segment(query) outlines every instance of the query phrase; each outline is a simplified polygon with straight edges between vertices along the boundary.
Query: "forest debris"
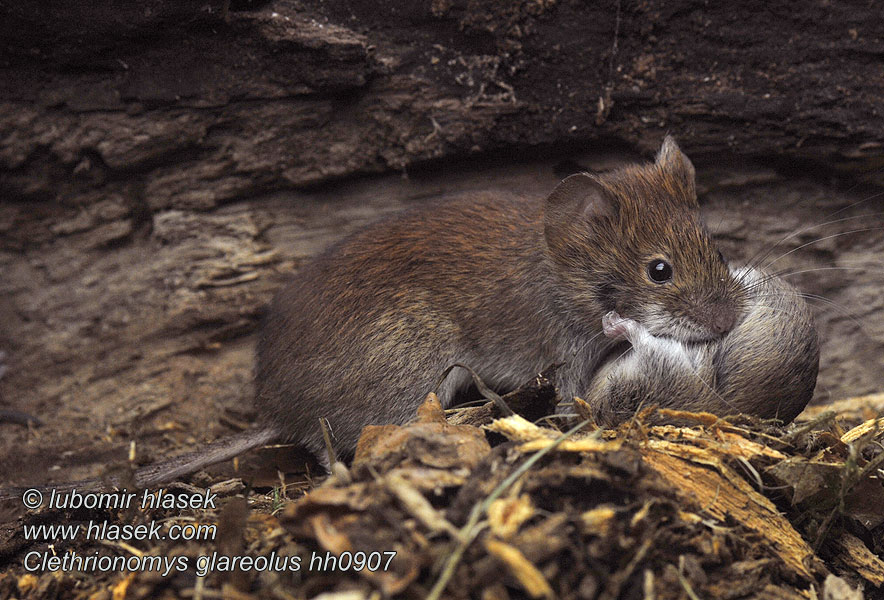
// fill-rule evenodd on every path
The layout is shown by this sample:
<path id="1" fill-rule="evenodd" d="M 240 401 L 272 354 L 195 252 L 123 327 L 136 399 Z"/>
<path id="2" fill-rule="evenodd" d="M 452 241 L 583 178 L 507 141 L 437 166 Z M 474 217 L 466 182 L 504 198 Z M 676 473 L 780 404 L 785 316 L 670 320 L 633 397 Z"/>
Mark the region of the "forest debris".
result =
<path id="1" fill-rule="evenodd" d="M 792 487 L 792 504 L 824 511 L 830 511 L 839 508 L 843 513 L 856 519 L 868 529 L 873 529 L 884 523 L 884 485 L 870 477 L 857 477 L 849 472 L 843 463 L 825 463 L 814 461 L 808 461 L 797 457 L 770 466 L 767 470 L 778 481 Z"/>
<path id="2" fill-rule="evenodd" d="M 573 400 L 573 405 L 575 412 L 580 420 L 585 420 L 591 422 L 587 429 L 590 430 L 595 430 L 600 428 L 595 421 L 595 416 L 590 405 L 584 399 L 575 396 Z"/>
<path id="3" fill-rule="evenodd" d="M 842 470 L 842 465 L 808 461 L 801 458 L 796 457 L 776 464 L 768 468 L 768 472 L 778 480 L 791 486 L 792 490 L 792 504 L 797 505 L 816 495 L 821 493 L 828 496 L 829 492 L 838 488 Z"/>
<path id="4" fill-rule="evenodd" d="M 386 570 L 307 570 L 291 583 L 293 597 L 351 593 L 360 597 L 433 598 L 617 598 L 640 589 L 644 597 L 665 600 L 694 596 L 701 598 L 859 598 L 858 581 L 868 589 L 884 587 L 884 562 L 879 555 L 884 532 L 884 491 L 880 479 L 881 448 L 868 440 L 875 435 L 878 417 L 857 419 L 846 437 L 843 419 L 825 419 L 787 429 L 735 419 L 717 419 L 680 413 L 678 419 L 693 426 L 657 425 L 651 409 L 617 429 L 586 432 L 588 421 L 556 420 L 567 434 L 515 415 L 493 421 L 485 430 L 508 439 L 491 449 L 480 428 L 445 423 L 438 401 L 430 395 L 416 422 L 401 427 L 367 428 L 364 436 L 375 436 L 379 447 L 365 450 L 351 471 L 352 479 L 319 486 L 265 520 L 250 518 L 245 543 L 236 553 L 339 557 L 395 552 Z M 52 581 L 47 573 L 33 581 L 33 597 L 50 597 Z M 148 593 L 156 581 L 137 573 L 128 589 Z M 0 595 L 22 595 L 14 581 L 0 575 Z M 223 589 L 225 580 L 208 575 L 205 590 Z"/>
<path id="5" fill-rule="evenodd" d="M 345 487 L 320 487 L 313 490 L 298 502 L 287 504 L 283 513 L 284 518 L 292 521 L 303 519 L 312 514 L 330 511 L 346 510 L 359 512 L 367 510 L 375 500 L 372 496 L 369 483 L 355 483 Z"/>
<path id="6" fill-rule="evenodd" d="M 843 443 L 847 444 L 855 441 L 864 436 L 871 434 L 876 437 L 884 433 L 884 417 L 877 417 L 879 418 L 870 419 L 848 431 L 840 438 Z"/>
<path id="7" fill-rule="evenodd" d="M 507 566 L 512 575 L 516 578 L 531 598 L 554 598 L 555 594 L 541 572 L 516 548 L 503 542 L 493 539 L 488 539 L 485 543 L 486 550 Z"/>
<path id="8" fill-rule="evenodd" d="M 337 527 L 335 525 L 330 515 L 325 513 L 321 513 L 310 517 L 309 523 L 317 540 L 322 547 L 338 555 L 346 551 L 352 551 L 352 544 L 350 538 Z"/>
<path id="9" fill-rule="evenodd" d="M 502 400 L 511 410 L 532 422 L 552 413 L 555 409 L 559 399 L 555 386 L 553 382 L 558 365 L 552 365 L 515 390 L 503 396 Z"/>
<path id="10" fill-rule="evenodd" d="M 515 390 L 505 395 L 500 399 L 511 411 L 524 417 L 530 421 L 534 421 L 552 413 L 557 405 L 558 397 L 553 379 L 557 366 L 553 365 Z M 456 407 L 446 412 L 450 424 L 480 426 L 488 423 L 497 418 L 505 416 L 495 401 L 490 401 L 480 406 L 470 407 Z"/>
<path id="11" fill-rule="evenodd" d="M 329 514 L 318 514 L 308 519 L 320 546 L 334 555 L 338 556 L 345 552 L 355 552 L 361 550 L 365 552 L 373 551 L 377 552 L 378 548 L 370 549 L 354 549 L 354 543 L 349 531 L 353 531 L 358 520 L 346 516 L 335 521 Z M 373 571 L 366 569 L 358 571 L 359 575 L 378 585 L 385 595 L 392 595 L 400 592 L 408 586 L 418 574 L 416 567 L 412 561 L 399 561 L 399 565 L 405 565 L 405 569 L 399 570 L 393 569 L 386 571 Z"/>
<path id="12" fill-rule="evenodd" d="M 766 540 L 769 550 L 781 557 L 787 567 L 805 579 L 812 580 L 813 576 L 807 566 L 813 563 L 813 550 L 794 529 L 789 521 L 782 517 L 771 501 L 757 492 L 744 480 L 729 472 L 723 477 L 714 471 L 683 458 L 658 451 L 650 451 L 643 454 L 646 461 L 660 474 L 672 484 L 675 491 L 683 501 L 697 508 L 724 524 L 729 518 L 740 523 L 750 530 L 759 534 Z M 730 470 L 722 464 L 718 464 L 716 468 L 726 471 Z"/>
<path id="13" fill-rule="evenodd" d="M 648 445 L 661 447 L 666 446 L 671 447 L 670 442 L 689 442 L 700 449 L 710 452 L 719 458 L 730 458 L 738 456 L 747 460 L 763 457 L 778 460 L 783 460 L 787 458 L 783 453 L 762 444 L 748 439 L 742 435 L 719 427 L 714 427 L 710 429 L 699 429 L 669 426 L 656 426 L 651 429 L 651 433 L 663 440 L 648 439 Z"/>
<path id="14" fill-rule="evenodd" d="M 447 422 L 436 394 L 430 392 L 418 410 L 418 420 L 404 426 L 392 425 L 370 426 L 365 427 L 359 440 L 353 465 L 353 471 L 370 467 L 380 474 L 395 466 L 411 467 L 416 466 L 454 471 L 471 469 L 491 450 L 481 430 L 471 426 L 461 425 L 452 425 Z"/>
<path id="15" fill-rule="evenodd" d="M 586 452 L 603 452 L 616 450 L 620 444 L 610 442 L 606 442 L 590 438 L 584 438 L 576 440 L 567 440 L 558 445 L 557 451 L 566 452 L 581 453 Z M 554 440 L 536 439 L 525 443 L 520 446 L 519 450 L 526 453 L 535 452 L 550 447 L 554 444 Z"/>
<path id="16" fill-rule="evenodd" d="M 519 451 L 525 453 L 536 452 L 554 445 L 559 434 L 557 431 L 538 426 L 517 415 L 494 420 L 486 429 L 500 434 L 513 441 L 523 442 L 519 447 Z M 556 449 L 563 452 L 600 452 L 616 450 L 621 446 L 616 442 L 607 442 L 594 437 L 584 437 L 577 439 L 569 439 L 559 442 Z"/>
<path id="17" fill-rule="evenodd" d="M 718 423 L 722 420 L 719 416 L 706 412 L 692 412 L 670 409 L 658 409 L 657 414 L 667 420 L 681 421 L 688 425 L 698 424 L 708 427 L 712 426 Z"/>
<path id="18" fill-rule="evenodd" d="M 608 537 L 613 528 L 613 522 L 616 517 L 616 511 L 611 506 L 601 506 L 584 512 L 580 516 L 581 522 L 586 533 L 593 534 L 603 538 Z"/>
<path id="19" fill-rule="evenodd" d="M 494 420 L 486 429 L 503 435 L 512 441 L 518 441 L 522 442 L 531 441 L 538 439 L 553 440 L 557 437 L 556 431 L 540 427 L 528 421 L 519 415 L 514 415 L 509 417 Z"/>
<path id="20" fill-rule="evenodd" d="M 830 573 L 825 580 L 822 589 L 822 600 L 863 600 L 864 596 L 860 589 L 854 589 L 843 579 Z"/>
<path id="21" fill-rule="evenodd" d="M 316 596 L 311 600 L 370 600 L 372 596 L 361 590 L 350 590 L 346 591 L 342 591 L 323 593 Z"/>
<path id="22" fill-rule="evenodd" d="M 112 600 L 123 600 L 126 598 L 127 592 L 135 577 L 135 573 L 131 573 L 118 581 L 113 587 L 112 592 Z"/>
<path id="23" fill-rule="evenodd" d="M 36 589 L 38 582 L 38 578 L 34 575 L 30 573 L 27 573 L 19 577 L 16 585 L 19 592 L 23 597 L 29 595 L 32 590 Z"/>
<path id="24" fill-rule="evenodd" d="M 843 399 L 831 403 L 808 406 L 803 412 L 796 417 L 796 422 L 800 423 L 812 420 L 827 412 L 832 412 L 843 418 L 853 418 L 864 421 L 884 414 L 884 392 Z"/>
<path id="25" fill-rule="evenodd" d="M 872 553 L 860 539 L 849 533 L 844 533 L 836 539 L 835 544 L 843 551 L 838 553 L 838 557 L 849 566 L 853 568 L 867 581 L 878 587 L 884 586 L 884 561 Z"/>
<path id="26" fill-rule="evenodd" d="M 488 520 L 492 533 L 502 539 L 509 539 L 517 532 L 520 526 L 535 514 L 535 509 L 531 500 L 530 496 L 524 494 L 517 497 L 499 498 L 495 500 L 487 508 Z"/>
<path id="27" fill-rule="evenodd" d="M 432 506 L 426 498 L 403 477 L 395 473 L 389 473 L 382 480 L 383 485 L 400 501 L 406 510 L 432 532 L 446 532 L 454 538 L 459 537 L 459 532 L 443 515 Z"/>

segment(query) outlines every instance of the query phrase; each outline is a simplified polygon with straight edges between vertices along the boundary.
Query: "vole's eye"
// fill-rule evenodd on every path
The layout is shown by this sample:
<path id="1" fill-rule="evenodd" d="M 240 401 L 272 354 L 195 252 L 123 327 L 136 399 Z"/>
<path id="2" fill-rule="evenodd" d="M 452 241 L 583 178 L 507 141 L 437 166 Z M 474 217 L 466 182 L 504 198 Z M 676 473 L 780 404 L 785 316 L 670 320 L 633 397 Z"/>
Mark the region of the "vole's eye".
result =
<path id="1" fill-rule="evenodd" d="M 648 264 L 647 269 L 648 275 L 653 282 L 662 284 L 671 280 L 673 273 L 671 265 L 666 261 L 662 259 L 654 259 Z"/>
<path id="2" fill-rule="evenodd" d="M 718 256 L 721 261 L 721 262 L 726 264 L 727 262 L 723 254 L 719 249 L 718 251 Z"/>

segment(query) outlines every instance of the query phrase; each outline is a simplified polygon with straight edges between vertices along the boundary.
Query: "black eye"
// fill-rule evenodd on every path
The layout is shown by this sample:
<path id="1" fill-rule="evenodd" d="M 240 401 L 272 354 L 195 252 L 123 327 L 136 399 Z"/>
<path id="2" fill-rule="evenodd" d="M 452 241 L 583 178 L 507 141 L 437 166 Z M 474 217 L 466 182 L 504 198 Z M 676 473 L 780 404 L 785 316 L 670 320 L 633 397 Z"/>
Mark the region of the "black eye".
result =
<path id="1" fill-rule="evenodd" d="M 648 275 L 653 282 L 658 283 L 665 283 L 671 280 L 673 275 L 672 268 L 667 261 L 660 259 L 654 259 L 647 265 Z"/>

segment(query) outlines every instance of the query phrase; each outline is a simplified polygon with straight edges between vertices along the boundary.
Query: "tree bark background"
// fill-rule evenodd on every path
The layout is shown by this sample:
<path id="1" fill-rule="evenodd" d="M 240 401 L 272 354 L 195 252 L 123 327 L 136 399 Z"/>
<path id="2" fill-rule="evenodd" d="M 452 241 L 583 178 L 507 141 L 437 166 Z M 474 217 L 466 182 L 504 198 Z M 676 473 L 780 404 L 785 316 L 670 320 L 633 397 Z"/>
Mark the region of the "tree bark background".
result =
<path id="1" fill-rule="evenodd" d="M 0 347 L 7 352 L 8 373 L 0 382 L 0 405 L 37 414 L 47 425 L 33 431 L 4 423 L 0 452 L 24 456 L 34 471 L 22 474 L 5 465 L 2 480 L 43 479 L 46 467 L 61 465 L 58 479 L 97 473 L 100 461 L 122 461 L 129 441 L 137 440 L 140 460 L 223 435 L 229 421 L 249 420 L 254 335 L 263 307 L 288 272 L 336 238 L 392 210 L 463 191 L 501 187 L 544 195 L 561 175 L 579 166 L 601 168 L 651 154 L 670 131 L 697 165 L 706 219 L 731 258 L 746 260 L 794 231 L 834 219 L 854 218 L 801 232 L 770 256 L 812 242 L 776 264 L 791 270 L 822 269 L 791 278 L 804 290 L 838 303 L 819 307 L 824 347 L 818 401 L 883 389 L 884 317 L 878 264 L 883 247 L 880 189 L 884 182 L 884 13 L 874 2 L 710 4 L 685 0 L 587 3 L 569 0 L 232 1 L 225 16 L 222 1 L 109 0 L 71 5 L 25 0 L 0 5 Z"/>

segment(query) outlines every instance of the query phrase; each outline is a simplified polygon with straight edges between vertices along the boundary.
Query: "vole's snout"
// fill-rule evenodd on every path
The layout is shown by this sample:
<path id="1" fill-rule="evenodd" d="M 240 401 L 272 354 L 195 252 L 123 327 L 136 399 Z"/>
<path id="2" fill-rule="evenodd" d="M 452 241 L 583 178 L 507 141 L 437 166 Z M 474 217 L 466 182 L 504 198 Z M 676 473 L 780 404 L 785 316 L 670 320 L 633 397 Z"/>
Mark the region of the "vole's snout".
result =
<path id="1" fill-rule="evenodd" d="M 735 309 L 730 303 L 718 302 L 710 306 L 709 319 L 709 327 L 714 334 L 718 335 L 722 335 L 732 330 L 737 321 L 737 313 Z"/>

